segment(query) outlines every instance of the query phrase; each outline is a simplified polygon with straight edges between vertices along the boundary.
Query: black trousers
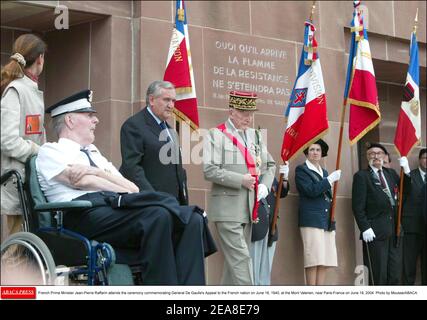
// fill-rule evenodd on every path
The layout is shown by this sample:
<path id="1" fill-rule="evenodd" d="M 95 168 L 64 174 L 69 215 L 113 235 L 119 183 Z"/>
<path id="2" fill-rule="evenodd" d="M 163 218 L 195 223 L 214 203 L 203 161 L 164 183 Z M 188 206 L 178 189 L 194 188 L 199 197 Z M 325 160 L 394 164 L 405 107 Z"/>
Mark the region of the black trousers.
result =
<path id="1" fill-rule="evenodd" d="M 373 277 L 374 285 L 398 285 L 401 283 L 402 265 L 402 244 L 396 248 L 394 244 L 394 235 L 384 240 L 375 240 L 363 245 L 363 250 L 364 264 L 372 274 L 372 278 L 369 274 L 369 284 L 373 286 L 372 279 Z M 369 250 L 369 256 L 367 251 L 367 250 Z"/>
<path id="2" fill-rule="evenodd" d="M 427 264 L 426 254 L 425 239 L 423 235 L 414 233 L 405 233 L 405 237 L 403 239 L 403 272 L 402 281 L 404 285 L 415 285 L 416 275 L 417 260 L 419 256 L 421 259 L 421 271 L 422 283 L 423 285 L 427 284 L 426 264 Z"/>
<path id="3" fill-rule="evenodd" d="M 141 266 L 143 283 L 147 285 L 205 285 L 203 238 L 203 217 L 197 213 L 191 214 L 185 225 L 178 221 L 176 214 L 181 208 L 174 208 L 175 214 L 171 213 L 166 200 L 162 203 L 157 201 L 163 197 L 155 193 L 144 193 L 139 200 L 145 204 L 140 206 L 112 208 L 105 199 L 115 197 L 114 193 L 97 192 L 84 195 L 75 200 L 90 200 L 96 207 L 79 212 L 70 212 L 64 218 L 64 226 L 70 229 L 82 234 L 88 238 L 111 244 L 115 250 L 118 263 Z M 179 231 L 179 240 L 174 234 Z M 180 228 L 175 228 L 178 223 Z"/>

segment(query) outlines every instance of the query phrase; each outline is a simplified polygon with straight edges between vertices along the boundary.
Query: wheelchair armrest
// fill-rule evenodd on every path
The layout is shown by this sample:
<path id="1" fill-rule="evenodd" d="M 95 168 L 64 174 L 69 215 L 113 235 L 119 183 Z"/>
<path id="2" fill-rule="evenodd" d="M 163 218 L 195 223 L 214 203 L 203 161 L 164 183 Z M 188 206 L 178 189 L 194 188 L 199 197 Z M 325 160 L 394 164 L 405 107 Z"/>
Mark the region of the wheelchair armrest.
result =
<path id="1" fill-rule="evenodd" d="M 83 200 L 78 200 L 80 201 L 59 202 L 52 202 L 35 205 L 34 208 L 35 211 L 52 211 L 56 210 L 61 211 L 66 211 L 72 209 L 82 209 L 91 208 L 93 204 L 89 201 Z"/>

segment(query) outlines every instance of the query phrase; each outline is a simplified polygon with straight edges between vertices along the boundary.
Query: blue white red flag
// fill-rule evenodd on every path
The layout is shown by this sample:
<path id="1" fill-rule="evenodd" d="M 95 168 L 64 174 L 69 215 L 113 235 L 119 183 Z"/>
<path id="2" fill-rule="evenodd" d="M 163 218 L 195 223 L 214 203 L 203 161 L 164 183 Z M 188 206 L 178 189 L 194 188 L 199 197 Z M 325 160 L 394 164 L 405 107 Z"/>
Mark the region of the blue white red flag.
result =
<path id="1" fill-rule="evenodd" d="M 315 27 L 310 20 L 305 22 L 304 45 L 300 60 L 298 73 L 286 112 L 287 122 L 287 127 L 285 131 L 282 145 L 281 154 L 283 161 L 287 161 L 291 159 L 308 146 L 327 132 L 329 126 L 327 116 L 327 108 L 325 90 L 320 62 L 319 56 L 317 50 L 317 42 L 315 38 Z"/>
<path id="2" fill-rule="evenodd" d="M 167 60 L 167 64 L 164 76 L 164 80 L 169 81 L 175 85 L 177 95 L 174 112 L 180 120 L 187 122 L 193 129 L 199 128 L 199 121 L 195 86 L 193 70 L 191 60 L 189 37 L 184 1 L 176 1 L 176 12 L 175 25 L 173 31 Z"/>
<path id="3" fill-rule="evenodd" d="M 375 75 L 372 60 L 367 31 L 364 27 L 362 14 L 358 9 L 361 1 L 354 1 L 354 10 L 353 19 L 351 25 L 351 33 L 352 31 L 351 43 L 344 96 L 346 100 L 345 104 L 350 103 L 349 134 L 350 144 L 353 145 L 380 122 L 381 116 L 379 107 L 378 98 Z"/>
<path id="4" fill-rule="evenodd" d="M 421 142 L 421 116 L 419 92 L 419 68 L 418 47 L 415 30 L 411 36 L 410 55 L 410 59 L 401 107 L 394 142 L 397 150 L 400 156 L 407 156 L 413 147 Z"/>

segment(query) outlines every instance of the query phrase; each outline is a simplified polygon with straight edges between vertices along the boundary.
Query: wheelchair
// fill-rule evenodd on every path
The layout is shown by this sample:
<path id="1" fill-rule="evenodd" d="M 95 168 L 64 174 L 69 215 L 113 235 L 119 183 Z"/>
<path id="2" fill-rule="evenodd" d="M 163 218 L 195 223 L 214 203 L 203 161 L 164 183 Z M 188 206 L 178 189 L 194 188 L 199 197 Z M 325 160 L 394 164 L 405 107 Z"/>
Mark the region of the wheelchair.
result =
<path id="1" fill-rule="evenodd" d="M 25 164 L 26 180 L 25 184 L 18 170 L 9 170 L 1 176 L 1 185 L 13 177 L 16 183 L 23 214 L 23 231 L 11 235 L 1 245 L 1 284 L 20 285 L 45 285 L 68 284 L 68 278 L 73 285 L 134 285 L 133 275 L 129 266 L 115 263 L 115 252 L 111 245 L 91 240 L 77 233 L 63 227 L 63 216 L 67 213 L 73 215 L 73 211 L 85 209 L 92 207 L 92 203 L 88 201 L 47 202 L 38 182 L 35 161 L 37 156 L 31 156 Z"/>

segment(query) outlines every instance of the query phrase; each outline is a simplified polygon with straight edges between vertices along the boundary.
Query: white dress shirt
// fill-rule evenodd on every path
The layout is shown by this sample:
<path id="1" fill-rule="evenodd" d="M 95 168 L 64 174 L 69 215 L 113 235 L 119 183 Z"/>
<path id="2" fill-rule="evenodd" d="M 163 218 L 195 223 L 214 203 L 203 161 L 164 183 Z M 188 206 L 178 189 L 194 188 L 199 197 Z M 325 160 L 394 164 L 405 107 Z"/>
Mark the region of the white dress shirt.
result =
<path id="1" fill-rule="evenodd" d="M 41 188 L 49 202 L 56 202 L 69 201 L 82 195 L 87 193 L 99 191 L 100 190 L 78 190 L 57 181 L 55 177 L 64 171 L 68 165 L 79 164 L 90 166 L 89 160 L 86 154 L 80 150 L 82 146 L 74 141 L 64 138 L 60 138 L 56 143 L 47 143 L 41 146 L 36 161 L 36 167 L 39 181 Z M 99 151 L 94 144 L 85 147 L 89 150 L 90 157 L 97 167 L 115 175 L 121 175 L 111 162 L 108 161 Z"/>

